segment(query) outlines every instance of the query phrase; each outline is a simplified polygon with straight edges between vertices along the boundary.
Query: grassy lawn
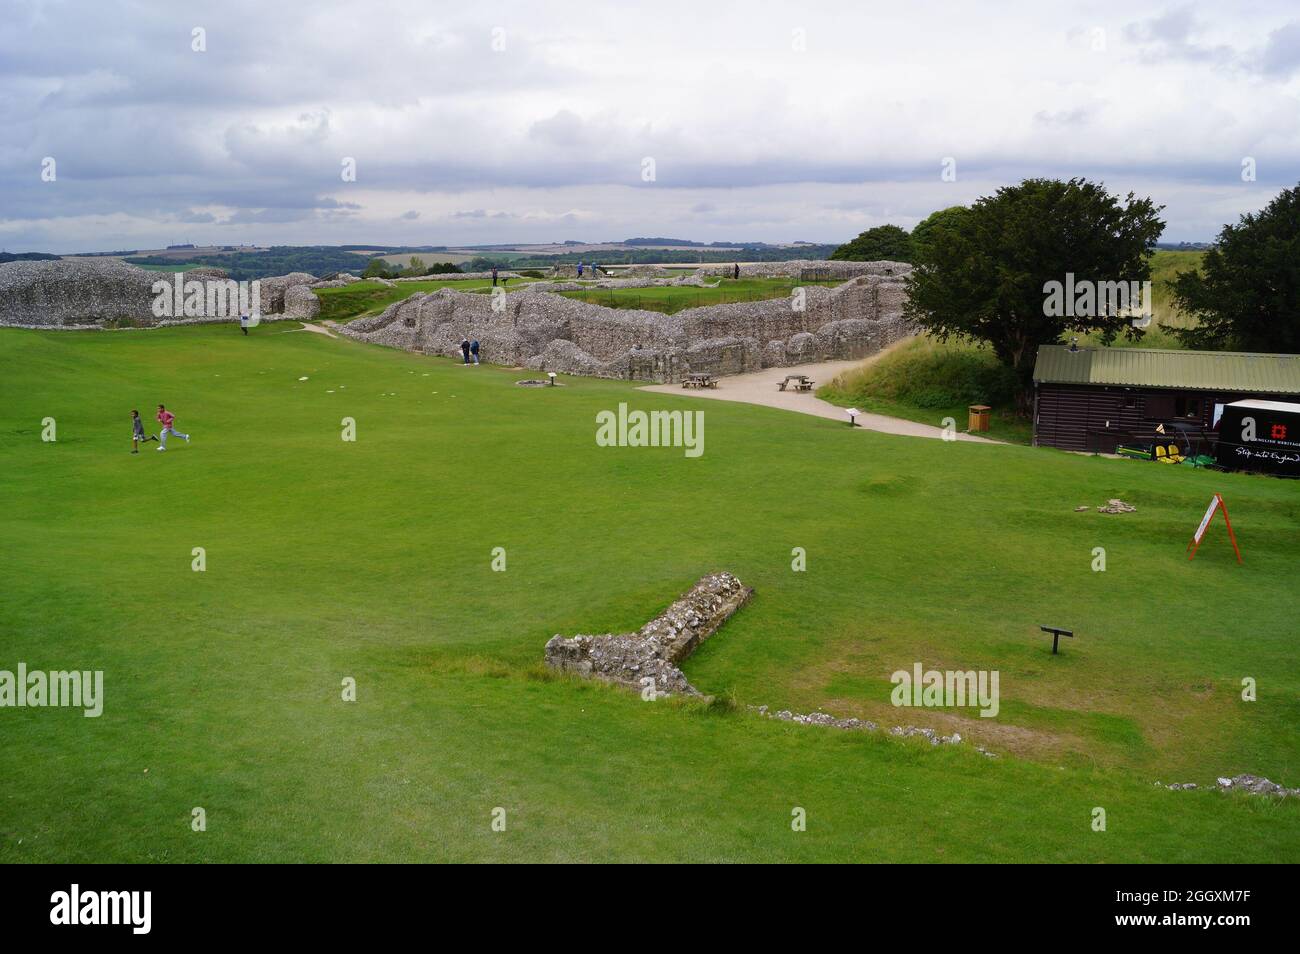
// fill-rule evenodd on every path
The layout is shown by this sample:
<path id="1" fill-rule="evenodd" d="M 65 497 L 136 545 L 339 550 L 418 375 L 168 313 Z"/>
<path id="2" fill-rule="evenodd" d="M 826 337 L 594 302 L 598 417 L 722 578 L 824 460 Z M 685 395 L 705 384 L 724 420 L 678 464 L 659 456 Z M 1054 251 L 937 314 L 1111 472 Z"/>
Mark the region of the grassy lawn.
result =
<path id="1" fill-rule="evenodd" d="M 392 304 L 419 292 L 431 292 L 447 287 L 466 292 L 484 292 L 492 287 L 491 280 L 441 279 L 430 278 L 426 281 L 402 281 L 391 287 L 372 280 L 365 280 L 341 287 L 314 289 L 321 304 L 319 318 L 344 323 L 366 316 L 379 313 Z M 530 279 L 511 279 L 506 287 L 515 288 L 528 283 Z"/>
<path id="2" fill-rule="evenodd" d="M 804 282 L 783 278 L 743 278 L 738 280 L 723 279 L 717 287 L 663 286 L 561 292 L 564 296 L 614 308 L 643 309 L 672 314 L 685 309 L 726 303 L 766 300 L 790 295 L 796 287 L 809 287 L 815 285 L 830 287 L 841 284 L 842 280 L 828 281 Z"/>
<path id="3" fill-rule="evenodd" d="M 637 391 L 627 382 L 566 378 L 567 388 L 521 390 L 514 374 L 304 333 L 281 321 L 242 336 L 223 326 L 89 333 L 0 330 L 0 579 L 0 669 L 103 669 L 105 712 L 93 720 L 72 709 L 0 708 L 0 861 L 706 860 L 711 861 L 1300 861 L 1300 804 L 1154 787 L 1248 771 L 1300 785 L 1300 667 L 1289 604 L 1300 550 L 1300 500 L 1294 483 L 1085 457 L 1026 447 L 949 443 L 852 431 L 832 421 L 742 404 L 707 402 L 704 456 L 687 459 L 679 448 L 598 448 L 594 415 L 623 401 L 639 409 L 700 409 L 704 401 Z M 550 635 L 632 630 L 710 570 L 728 569 L 756 589 L 755 599 L 685 665 L 692 683 L 736 706 L 643 702 L 636 694 L 550 675 L 539 663 Z M 891 707 L 889 673 L 919 663 L 935 669 L 998 669 L 1001 713 Z M 957 731 L 997 753 L 767 721 L 745 707 L 759 704 Z M 130 455 L 126 428 L 132 407 L 149 419 L 162 400 L 194 442 Z M 1238 567 L 1217 523 L 1194 563 L 1182 551 L 1213 491 L 1226 498 L 1247 562 Z M 1055 657 L 1037 624 L 1071 626 L 1078 635 Z M 1122 517 L 1073 510 L 1118 496 L 1139 508 Z M 1258 680 L 1258 702 L 1240 700 L 1242 678 Z M 57 419 L 57 443 L 41 442 L 42 418 Z M 356 419 L 357 441 L 340 441 L 341 418 Z M 207 832 L 190 831 L 193 807 L 207 810 Z M 793 807 L 807 809 L 807 832 L 790 830 Z M 794 546 L 807 549 L 807 572 L 791 572 Z M 507 571 L 491 571 L 492 548 L 506 548 Z M 1094 547 L 1106 548 L 1107 572 L 1091 572 Z M 206 572 L 191 571 L 192 548 L 206 548 Z M 356 678 L 357 702 L 341 701 L 343 678 Z M 1107 810 L 1107 832 L 1090 829 L 1096 806 Z M 496 806 L 507 809 L 506 832 L 489 827 Z"/>
<path id="4" fill-rule="evenodd" d="M 953 418 L 957 431 L 967 431 L 969 406 L 982 403 L 992 408 L 989 431 L 984 434 L 992 439 L 1021 444 L 1031 444 L 1033 431 L 1031 418 L 1016 412 L 1013 380 L 1004 372 L 990 351 L 968 342 L 941 342 L 923 334 L 898 343 L 864 366 L 845 373 L 819 389 L 817 395 L 833 403 L 941 427 L 945 418 Z"/>

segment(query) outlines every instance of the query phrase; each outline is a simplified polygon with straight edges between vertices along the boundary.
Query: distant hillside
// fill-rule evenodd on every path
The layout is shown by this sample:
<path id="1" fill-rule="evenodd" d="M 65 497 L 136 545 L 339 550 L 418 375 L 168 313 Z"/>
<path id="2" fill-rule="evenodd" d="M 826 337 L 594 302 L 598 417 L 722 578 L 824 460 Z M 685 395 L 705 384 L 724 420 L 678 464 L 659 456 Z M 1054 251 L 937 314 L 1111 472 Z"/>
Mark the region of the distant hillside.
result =
<path id="1" fill-rule="evenodd" d="M 57 260 L 62 256 L 52 254 L 35 252 L 21 253 L 14 253 L 0 252 L 0 264 L 16 261 L 34 261 Z"/>
<path id="2" fill-rule="evenodd" d="M 804 245 L 793 247 L 755 245 L 742 247 L 728 246 L 728 250 L 714 250 L 707 246 L 698 246 L 687 248 L 643 248 L 635 247 L 544 255 L 525 255 L 506 258 L 493 258 L 490 254 L 476 257 L 462 264 L 462 271 L 477 271 L 508 262 L 511 268 L 541 268 L 557 264 L 570 264 L 582 261 L 609 265 L 630 264 L 711 264 L 735 262 L 778 262 L 804 259 L 813 260 L 827 259 L 838 245 Z"/>
<path id="3" fill-rule="evenodd" d="M 298 272 L 306 272 L 318 276 L 344 271 L 360 274 L 368 263 L 367 257 L 333 246 L 278 246 L 260 252 L 237 251 L 229 253 L 188 256 L 186 264 L 216 267 L 226 270 L 230 278 L 239 281 L 258 279 Z M 144 267 L 178 267 L 178 261 L 173 257 L 155 255 L 125 258 L 127 263 Z"/>

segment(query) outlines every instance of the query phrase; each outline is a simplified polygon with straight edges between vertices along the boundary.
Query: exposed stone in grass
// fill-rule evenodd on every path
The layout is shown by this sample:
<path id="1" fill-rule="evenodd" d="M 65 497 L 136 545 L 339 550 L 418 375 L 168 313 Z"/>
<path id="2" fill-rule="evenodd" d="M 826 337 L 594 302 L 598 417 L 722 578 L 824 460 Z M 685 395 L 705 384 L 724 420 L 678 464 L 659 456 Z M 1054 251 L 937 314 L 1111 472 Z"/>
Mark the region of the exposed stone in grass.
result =
<path id="1" fill-rule="evenodd" d="M 705 640 L 715 633 L 750 597 L 753 591 L 728 572 L 706 575 L 661 614 L 647 623 L 636 633 L 595 635 L 553 636 L 545 646 L 545 662 L 551 667 L 583 676 L 618 683 L 640 690 L 652 687 L 657 695 L 700 695 L 677 667 Z M 653 679 L 649 687 L 642 679 Z"/>
<path id="2" fill-rule="evenodd" d="M 820 712 L 801 714 L 786 710 L 770 711 L 767 705 L 749 707 L 764 717 L 806 725 L 813 725 L 844 730 L 877 731 L 880 726 L 875 722 L 853 718 L 838 718 L 826 713 Z M 889 730 L 889 734 L 901 737 L 921 736 L 927 739 L 932 745 L 951 744 L 961 744 L 962 738 L 958 732 L 948 736 L 941 735 L 933 729 L 913 726 L 895 726 Z M 994 754 L 976 745 L 977 751 L 989 758 L 996 758 Z"/>
<path id="3" fill-rule="evenodd" d="M 1137 508 L 1117 498 L 1113 498 L 1108 501 L 1106 505 L 1097 507 L 1097 511 L 1101 513 L 1115 514 L 1135 512 Z"/>
<path id="4" fill-rule="evenodd" d="M 1275 796 L 1280 798 L 1300 797 L 1300 787 L 1288 788 L 1273 782 L 1266 778 L 1249 774 L 1241 774 L 1231 778 L 1221 777 L 1216 779 L 1216 790 L 1223 792 L 1244 792 L 1248 794 Z M 1200 786 L 1191 782 L 1167 784 L 1157 781 L 1154 785 L 1176 791 L 1189 790 L 1197 790 Z"/>

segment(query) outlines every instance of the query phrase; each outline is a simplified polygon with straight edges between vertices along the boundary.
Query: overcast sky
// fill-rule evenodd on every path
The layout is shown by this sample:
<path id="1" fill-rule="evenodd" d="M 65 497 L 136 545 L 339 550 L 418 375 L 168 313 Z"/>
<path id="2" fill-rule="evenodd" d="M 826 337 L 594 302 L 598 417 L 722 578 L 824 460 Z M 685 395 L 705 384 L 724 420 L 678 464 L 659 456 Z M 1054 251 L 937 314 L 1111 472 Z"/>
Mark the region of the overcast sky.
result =
<path id="1" fill-rule="evenodd" d="M 155 247 L 172 243 L 337 244 L 475 244 L 663 235 L 701 240 L 842 241 L 885 221 L 910 227 L 935 209 L 964 203 L 1028 176 L 1087 176 L 1165 204 L 1166 240 L 1202 240 L 1300 180 L 1300 5 L 1293 0 L 1209 4 L 1141 0 L 957 2 L 553 2 L 149 2 L 0 0 L 0 245 L 10 251 L 80 251 Z M 1257 180 L 1243 181 L 1242 162 L 1253 158 Z M 956 181 L 941 178 L 945 157 L 955 161 Z M 355 182 L 342 179 L 347 158 L 355 160 Z"/>

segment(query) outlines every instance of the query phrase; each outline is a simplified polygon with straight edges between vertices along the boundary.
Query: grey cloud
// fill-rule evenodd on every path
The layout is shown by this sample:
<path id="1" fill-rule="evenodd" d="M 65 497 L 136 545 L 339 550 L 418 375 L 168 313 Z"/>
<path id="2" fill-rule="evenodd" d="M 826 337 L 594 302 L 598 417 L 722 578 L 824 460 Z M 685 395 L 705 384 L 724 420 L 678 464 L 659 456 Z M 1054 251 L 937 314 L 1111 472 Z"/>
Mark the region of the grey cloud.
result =
<path id="1" fill-rule="evenodd" d="M 1260 70 L 1267 75 L 1288 79 L 1300 68 L 1300 21 L 1288 24 L 1274 31 L 1270 35 L 1260 60 Z"/>
<path id="2" fill-rule="evenodd" d="M 1143 56 L 1156 61 L 1167 59 L 1197 62 L 1228 63 L 1236 57 L 1236 51 L 1228 45 L 1198 43 L 1195 38 L 1201 27 L 1192 6 L 1184 6 L 1164 12 L 1156 17 L 1127 25 L 1125 29 L 1125 37 L 1141 45 Z"/>

